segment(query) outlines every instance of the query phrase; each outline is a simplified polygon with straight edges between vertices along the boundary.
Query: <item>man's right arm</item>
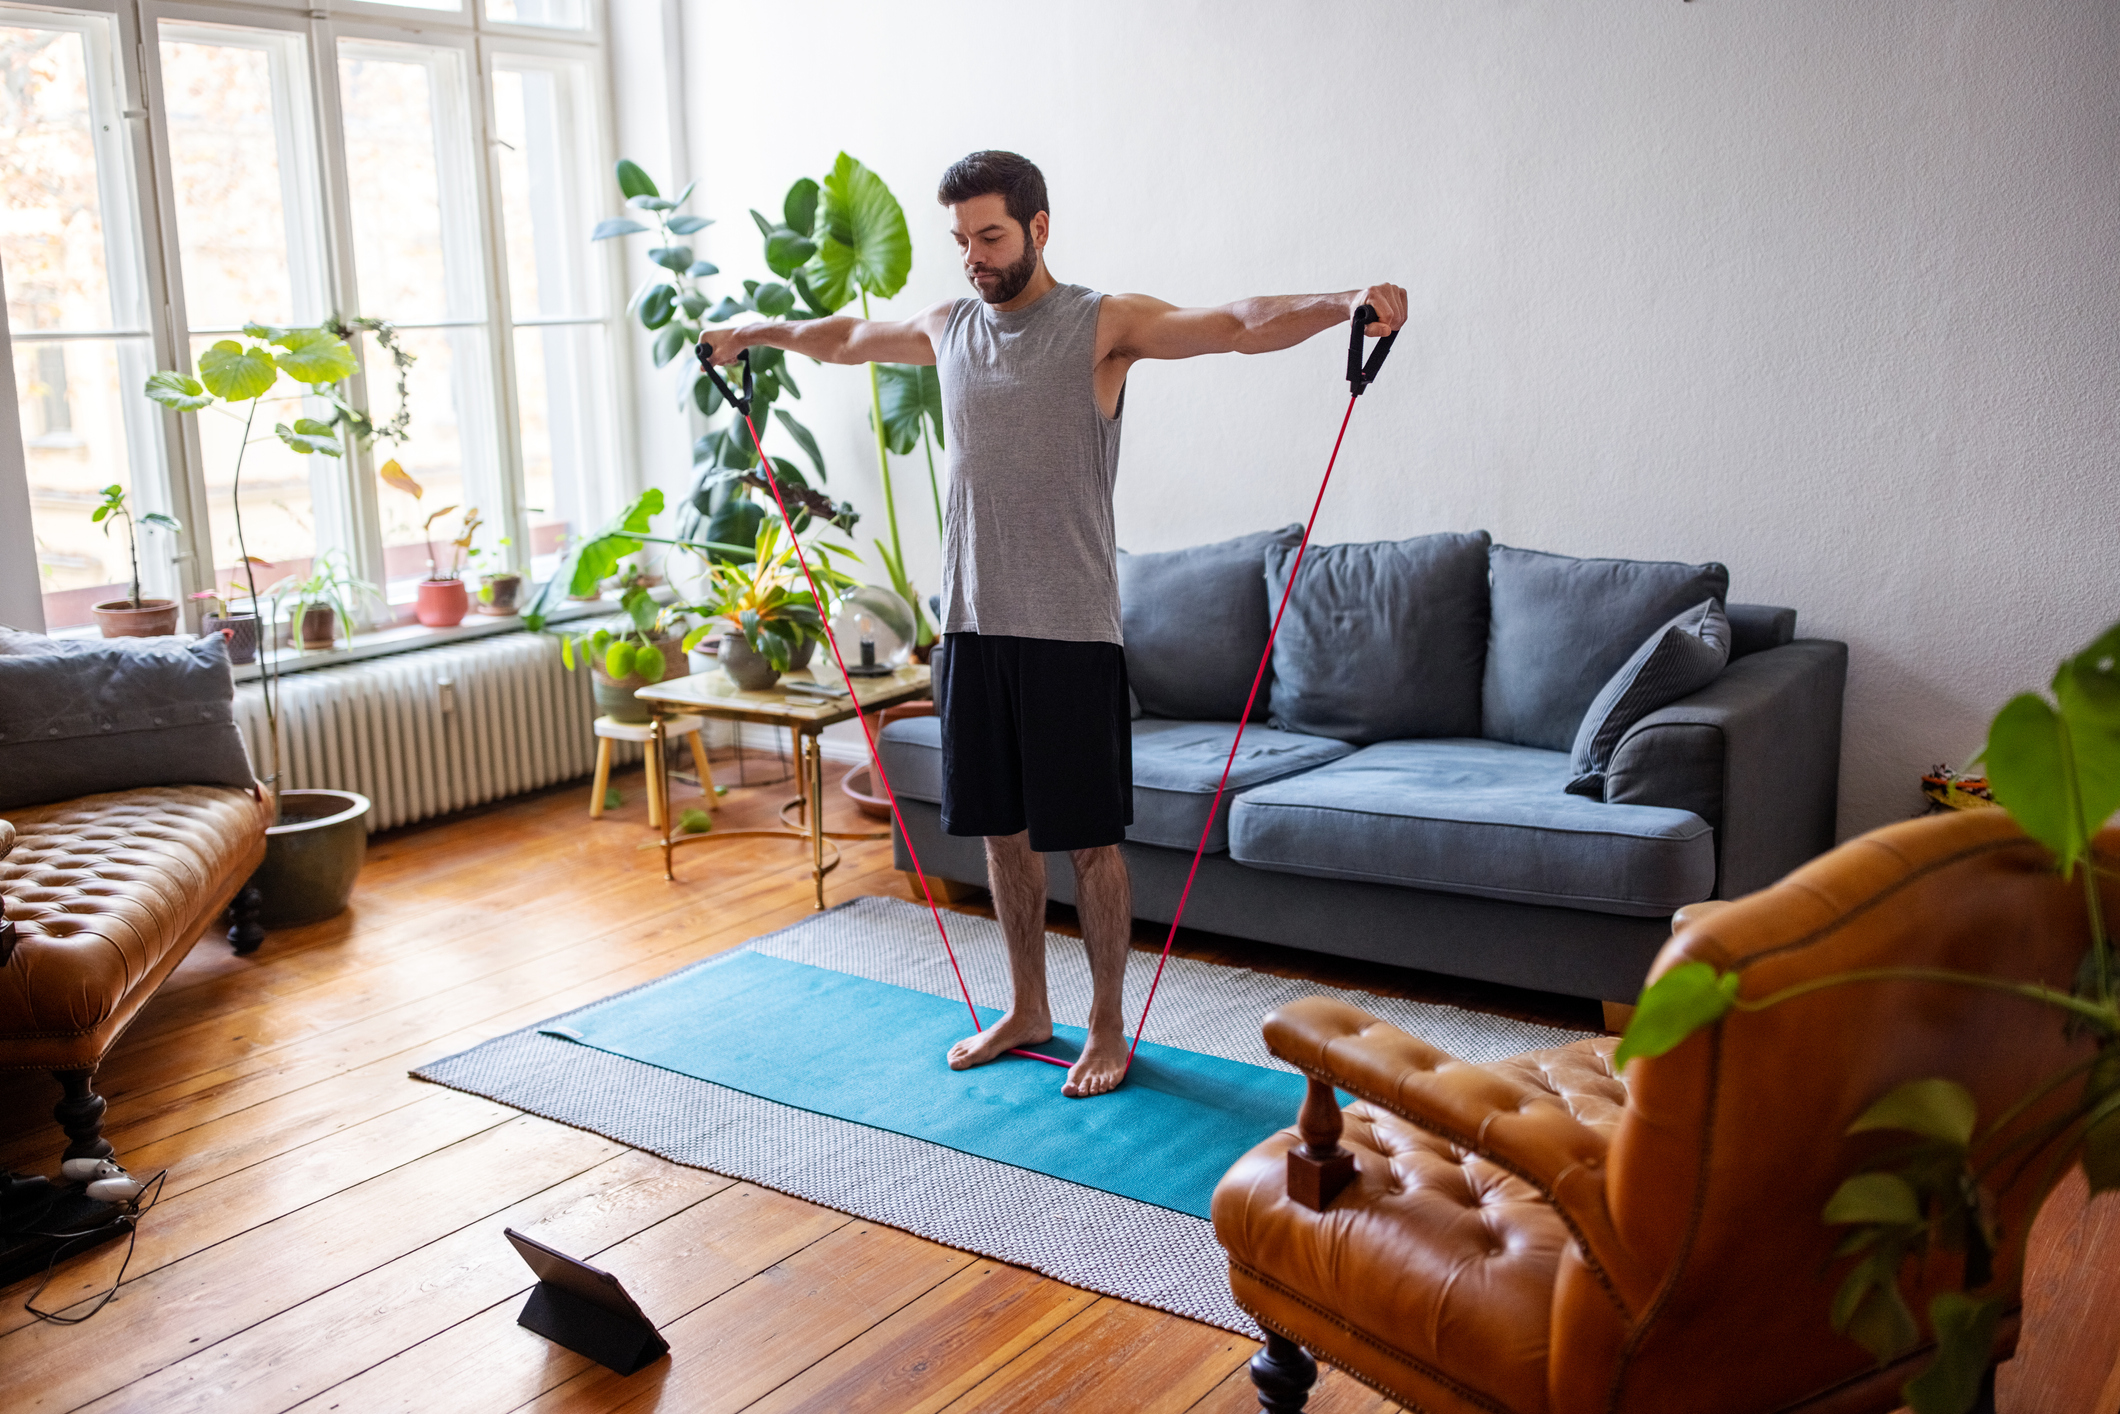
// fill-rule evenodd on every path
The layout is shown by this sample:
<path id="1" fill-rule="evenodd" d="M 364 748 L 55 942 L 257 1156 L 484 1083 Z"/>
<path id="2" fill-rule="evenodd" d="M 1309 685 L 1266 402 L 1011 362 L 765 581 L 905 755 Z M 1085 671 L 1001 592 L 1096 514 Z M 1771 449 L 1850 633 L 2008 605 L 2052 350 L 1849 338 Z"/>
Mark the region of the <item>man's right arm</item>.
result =
<path id="1" fill-rule="evenodd" d="M 889 363 L 928 365 L 936 363 L 935 342 L 946 322 L 951 305 L 945 302 L 904 321 L 877 321 L 837 315 L 803 321 L 774 321 L 706 328 L 700 342 L 711 349 L 711 361 L 718 365 L 734 362 L 744 348 L 762 346 L 779 348 L 833 364 Z"/>

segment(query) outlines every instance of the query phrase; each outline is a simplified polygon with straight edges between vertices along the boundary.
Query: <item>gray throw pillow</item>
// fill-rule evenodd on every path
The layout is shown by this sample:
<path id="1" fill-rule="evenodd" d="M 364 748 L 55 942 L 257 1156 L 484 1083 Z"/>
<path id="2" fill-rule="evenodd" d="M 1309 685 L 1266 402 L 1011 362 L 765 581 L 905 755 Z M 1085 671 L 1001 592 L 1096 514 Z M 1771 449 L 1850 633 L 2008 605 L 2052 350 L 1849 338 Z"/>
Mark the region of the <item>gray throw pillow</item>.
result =
<path id="1" fill-rule="evenodd" d="M 1496 545 L 1490 554 L 1491 610 L 1482 699 L 1481 737 L 1557 751 L 1569 751 L 1590 702 L 1651 632 L 1683 610 L 1708 598 L 1727 602 L 1728 572 L 1724 565 L 1577 558 Z"/>
<path id="2" fill-rule="evenodd" d="M 251 787 L 254 779 L 232 711 L 233 688 L 224 638 L 60 639 L 0 629 L 0 810 L 42 804 L 94 793 L 158 785 L 197 784 Z"/>
<path id="3" fill-rule="evenodd" d="M 1271 612 L 1263 572 L 1267 549 L 1300 541 L 1300 524 L 1220 542 L 1165 552 L 1117 556 L 1125 657 L 1129 680 L 1144 714 L 1172 719 L 1234 721 L 1241 715 L 1266 645 Z M 1264 719 L 1267 697 L 1263 684 L 1251 720 Z"/>
<path id="4" fill-rule="evenodd" d="M 1659 708 L 1706 687 L 1718 677 L 1731 657 L 1732 629 L 1721 605 L 1711 598 L 1689 608 L 1652 633 L 1604 686 L 1585 714 L 1574 741 L 1571 764 L 1574 777 L 1565 788 L 1568 792 L 1600 800 L 1604 799 L 1604 773 L 1619 740 L 1631 726 Z"/>
<path id="5" fill-rule="evenodd" d="M 1466 737 L 1479 735 L 1482 662 L 1487 641 L 1487 533 L 1442 533 L 1396 542 L 1313 546 L 1304 554 L 1274 648 L 1270 723 L 1278 729 L 1362 744 L 1411 737 Z M 1296 557 L 1294 545 L 1269 551 L 1265 565 L 1269 602 L 1277 604 Z"/>

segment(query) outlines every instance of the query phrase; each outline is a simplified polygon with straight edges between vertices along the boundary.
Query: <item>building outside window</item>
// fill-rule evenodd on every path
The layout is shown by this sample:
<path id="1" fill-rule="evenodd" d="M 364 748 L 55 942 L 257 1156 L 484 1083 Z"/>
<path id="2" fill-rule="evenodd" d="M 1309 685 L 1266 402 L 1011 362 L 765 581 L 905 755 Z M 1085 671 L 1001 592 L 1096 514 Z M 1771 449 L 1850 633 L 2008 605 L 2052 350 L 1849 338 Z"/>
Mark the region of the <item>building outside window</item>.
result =
<path id="1" fill-rule="evenodd" d="M 445 506 L 432 538 L 450 540 L 465 510 L 477 509 L 482 567 L 549 573 L 564 538 L 606 517 L 621 497 L 610 323 L 621 300 L 613 251 L 589 243 L 610 165 L 600 6 L 580 0 L 425 0 L 419 4 L 348 3 L 324 12 L 270 3 L 202 4 L 91 0 L 65 8 L 0 0 L 0 252 L 48 630 L 88 625 L 91 604 L 124 594 L 125 546 L 88 520 L 101 487 L 123 484 L 138 510 L 164 510 L 184 523 L 182 535 L 141 534 L 145 591 L 172 596 L 239 578 L 234 499 L 239 454 L 244 533 L 261 584 L 304 573 L 330 550 L 384 590 L 378 621 L 405 615 L 428 562 L 424 521 Z M 297 325 L 358 318 L 387 320 L 408 354 L 406 437 L 333 458 L 295 453 L 271 429 L 332 410 L 308 389 L 285 379 L 265 396 L 250 427 L 221 408 L 177 419 L 139 393 L 155 367 L 195 369 L 201 352 L 251 322 Z M 397 369 L 373 334 L 353 337 L 363 370 L 348 389 L 380 425 L 400 413 Z M 425 490 L 420 500 L 378 482 L 377 465 L 393 457 Z"/>

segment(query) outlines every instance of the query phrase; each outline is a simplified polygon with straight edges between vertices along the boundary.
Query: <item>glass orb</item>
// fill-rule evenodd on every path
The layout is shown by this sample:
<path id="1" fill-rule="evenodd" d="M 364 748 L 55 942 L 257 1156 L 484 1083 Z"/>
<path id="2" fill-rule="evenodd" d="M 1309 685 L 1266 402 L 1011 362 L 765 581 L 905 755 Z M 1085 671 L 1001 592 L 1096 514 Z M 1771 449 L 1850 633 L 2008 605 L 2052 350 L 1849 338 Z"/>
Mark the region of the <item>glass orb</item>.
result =
<path id="1" fill-rule="evenodd" d="M 903 597 L 889 589 L 876 586 L 861 586 L 845 594 L 831 624 L 848 672 L 852 676 L 882 676 L 902 666 L 911 656 L 917 633 L 914 609 Z"/>

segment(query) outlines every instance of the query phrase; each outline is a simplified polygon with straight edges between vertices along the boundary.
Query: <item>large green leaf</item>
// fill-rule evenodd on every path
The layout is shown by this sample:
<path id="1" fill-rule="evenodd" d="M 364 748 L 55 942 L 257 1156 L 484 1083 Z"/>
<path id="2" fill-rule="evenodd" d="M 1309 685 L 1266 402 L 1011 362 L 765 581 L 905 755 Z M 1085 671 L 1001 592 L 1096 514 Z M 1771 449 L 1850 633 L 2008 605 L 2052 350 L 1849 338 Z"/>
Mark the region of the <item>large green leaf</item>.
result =
<path id="1" fill-rule="evenodd" d="M 651 261 L 674 272 L 682 272 L 688 269 L 694 261 L 694 251 L 690 245 L 650 248 L 647 253 Z"/>
<path id="2" fill-rule="evenodd" d="M 1911 1132 L 1963 1148 L 1970 1144 L 1977 1117 L 1977 1101 L 1967 1088 L 1949 1079 L 1929 1078 L 1901 1085 L 1870 1106 L 1848 1129 L 1849 1134 L 1881 1129 Z"/>
<path id="3" fill-rule="evenodd" d="M 893 296 L 903 287 L 912 263 L 911 241 L 902 209 L 881 178 L 843 151 L 822 185 L 822 198 L 817 226 L 818 253 L 804 269 L 809 283 L 827 312 L 836 311 L 864 292 L 883 299 Z"/>
<path id="4" fill-rule="evenodd" d="M 1881 1362 L 1889 1361 L 1913 1347 L 1920 1340 L 1917 1327 L 1896 1283 L 1896 1272 L 1902 1257 L 1896 1246 L 1864 1260 L 1851 1271 L 1836 1294 L 1830 1313 L 1831 1328 L 1853 1338 Z"/>
<path id="5" fill-rule="evenodd" d="M 674 234 L 689 235 L 704 229 L 713 223 L 712 219 L 701 216 L 688 214 L 670 218 L 667 225 Z"/>
<path id="6" fill-rule="evenodd" d="M 651 353 L 654 366 L 659 367 L 666 366 L 677 353 L 688 345 L 689 330 L 684 324 L 672 322 L 661 329 L 653 342 Z"/>
<path id="7" fill-rule="evenodd" d="M 2120 624 L 2115 624 L 2083 651 L 2061 665 L 2052 684 L 2068 731 L 2075 766 L 2084 822 L 2093 834 L 2120 808 Z"/>
<path id="8" fill-rule="evenodd" d="M 1620 1067 L 1635 1056 L 1654 1057 L 1669 1052 L 1698 1030 L 1716 1022 L 1733 1006 L 1741 980 L 1736 972 L 1719 975 L 1708 963 L 1696 961 L 1678 965 L 1643 990 L 1613 1062 Z"/>
<path id="9" fill-rule="evenodd" d="M 275 431 L 284 443 L 297 452 L 305 455 L 315 453 L 336 457 L 342 454 L 342 445 L 332 433 L 332 424 L 306 418 L 298 418 L 291 428 L 285 423 L 276 424 Z"/>
<path id="10" fill-rule="evenodd" d="M 335 334 L 323 329 L 293 329 L 282 332 L 274 341 L 285 350 L 273 357 L 277 366 L 295 380 L 312 385 L 338 382 L 351 376 L 358 370 L 358 361 L 349 345 Z"/>
<path id="11" fill-rule="evenodd" d="M 629 198 L 640 196 L 660 196 L 656 185 L 640 166 L 628 159 L 621 159 L 616 164 L 615 173 L 618 184 L 624 195 Z"/>
<path id="12" fill-rule="evenodd" d="M 206 389 L 218 397 L 231 402 L 249 401 L 268 391 L 277 380 L 278 371 L 269 350 L 255 346 L 245 346 L 232 340 L 220 340 L 203 352 L 199 361 L 200 375 Z"/>
<path id="13" fill-rule="evenodd" d="M 1851 1176 L 1840 1184 L 1823 1209 L 1822 1220 L 1829 1224 L 1880 1224 L 1901 1225 L 1918 1224 L 1924 1219 L 1919 1195 L 1905 1179 L 1893 1173 L 1871 1172 Z"/>
<path id="14" fill-rule="evenodd" d="M 2011 699 L 1993 719 L 1982 755 L 1993 795 L 2025 831 L 2066 864 L 2079 858 L 2085 843 L 2066 768 L 2061 719 L 2045 699 L 2029 692 Z"/>
<path id="15" fill-rule="evenodd" d="M 1931 1299 L 1929 1313 L 1937 1344 L 1936 1357 L 1926 1369 L 1905 1384 L 1901 1390 L 1915 1414 L 1966 1414 L 1978 1398 L 1983 1377 L 1991 1360 L 1996 1329 L 2007 1302 L 2004 1297 L 1977 1298 L 1961 1292 L 1944 1292 Z"/>
<path id="16" fill-rule="evenodd" d="M 818 252 L 817 244 L 804 235 L 789 229 L 783 228 L 772 232 L 766 239 L 764 251 L 768 267 L 778 276 L 786 280 Z"/>
<path id="17" fill-rule="evenodd" d="M 639 317 L 645 328 L 652 330 L 659 329 L 670 321 L 674 309 L 676 292 L 674 286 L 665 283 L 654 285 L 640 302 Z"/>
<path id="18" fill-rule="evenodd" d="M 796 302 L 795 294 L 785 285 L 773 282 L 768 282 L 759 286 L 753 297 L 754 307 L 761 313 L 771 317 L 783 317 L 794 310 Z"/>
<path id="19" fill-rule="evenodd" d="M 180 412 L 195 411 L 211 405 L 215 400 L 198 380 L 173 372 L 164 371 L 152 374 L 146 383 L 145 392 L 148 397 L 164 406 Z"/>
<path id="20" fill-rule="evenodd" d="M 813 179 L 804 176 L 792 184 L 784 198 L 783 219 L 788 228 L 802 236 L 808 236 L 813 233 L 816 213 L 819 202 L 819 184 Z"/>
<path id="21" fill-rule="evenodd" d="M 825 465 L 818 444 L 811 431 L 784 410 L 776 410 L 774 415 L 793 438 L 814 467 L 820 482 L 826 479 Z"/>
<path id="22" fill-rule="evenodd" d="M 937 443 L 941 444 L 941 424 L 942 408 L 938 373 L 933 366 L 884 364 L 876 366 L 886 442 L 890 452 L 902 455 L 912 452 L 919 444 L 923 418 L 934 425 Z"/>
<path id="23" fill-rule="evenodd" d="M 732 499 L 722 504 L 709 519 L 705 531 L 707 539 L 729 545 L 742 545 L 754 542 L 759 528 L 765 519 L 765 508 L 748 499 Z M 719 551 L 714 558 L 738 562 L 750 562 L 753 554 Z"/>

